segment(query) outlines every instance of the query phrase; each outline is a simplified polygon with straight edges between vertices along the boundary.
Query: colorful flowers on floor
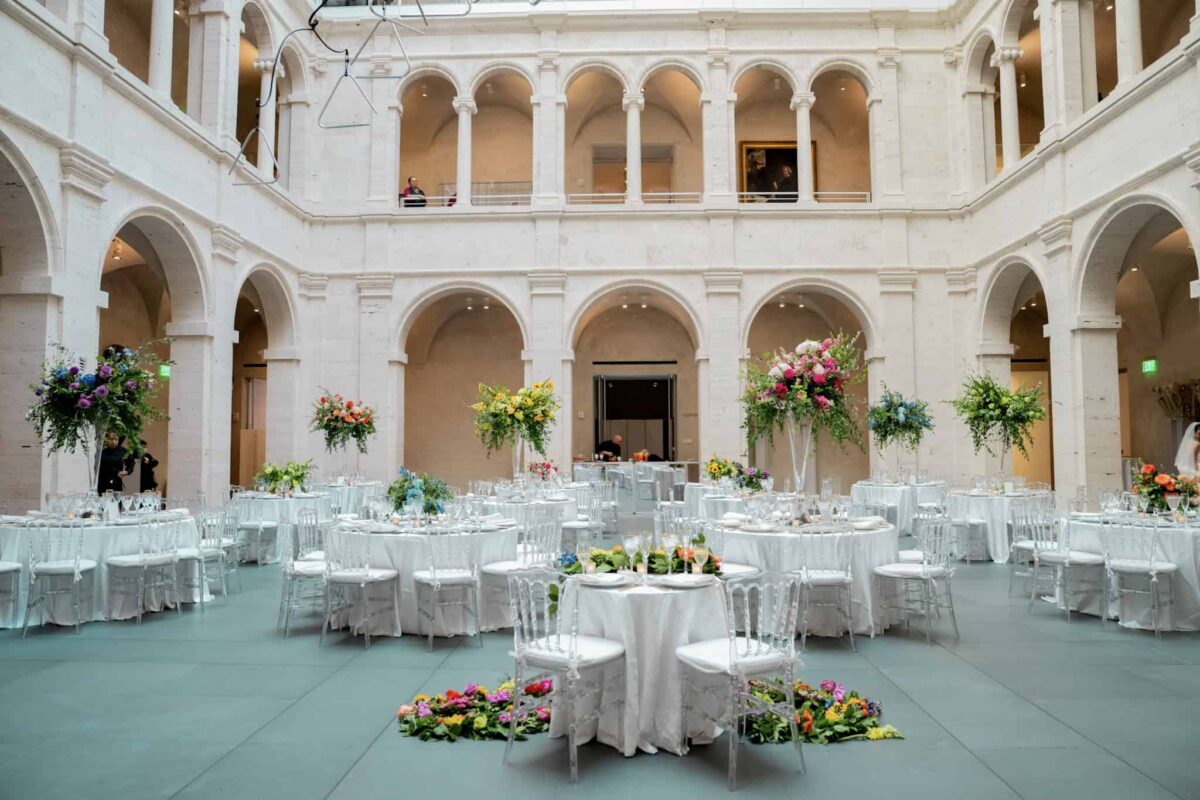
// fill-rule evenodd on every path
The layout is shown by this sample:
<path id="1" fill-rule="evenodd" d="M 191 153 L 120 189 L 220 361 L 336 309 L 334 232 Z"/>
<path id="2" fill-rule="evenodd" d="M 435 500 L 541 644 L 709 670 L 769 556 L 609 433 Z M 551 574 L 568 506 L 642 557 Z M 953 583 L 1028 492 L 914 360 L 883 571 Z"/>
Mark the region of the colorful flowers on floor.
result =
<path id="1" fill-rule="evenodd" d="M 480 684 L 470 683 L 461 691 L 452 689 L 437 695 L 417 694 L 410 703 L 399 706 L 397 717 L 402 734 L 426 740 L 456 741 L 461 738 L 476 740 L 507 739 L 513 718 L 516 684 L 510 680 L 502 683 L 494 690 Z M 517 739 L 524 739 L 527 735 L 545 732 L 549 727 L 551 712 L 548 706 L 539 704 L 523 713 L 516 726 Z M 553 681 L 546 679 L 529 683 L 520 690 L 523 696 L 536 699 L 548 696 L 553 691 Z"/>
<path id="2" fill-rule="evenodd" d="M 481 684 L 470 683 L 461 691 L 451 689 L 439 695 L 416 694 L 410 702 L 399 707 L 397 715 L 401 733 L 424 740 L 455 741 L 459 739 L 486 740 L 503 740 L 507 738 L 513 717 L 518 689 L 513 680 L 506 680 L 493 690 Z M 796 708 L 795 719 L 802 742 L 826 744 L 836 742 L 861 740 L 904 739 L 903 735 L 892 725 L 881 724 L 882 709 L 879 702 L 847 690 L 841 682 L 826 679 L 815 688 L 798 679 L 793 686 Z M 526 700 L 525 709 L 516 726 L 517 739 L 549 731 L 551 717 L 549 698 L 555 687 L 551 679 L 527 682 L 519 691 Z M 791 740 L 790 726 L 786 718 L 767 712 L 747 718 L 746 730 L 751 742 L 757 744 L 786 742 Z M 782 690 L 752 679 L 747 686 L 750 692 L 774 704 L 785 700 Z"/>
<path id="3" fill-rule="evenodd" d="M 798 679 L 793 686 L 796 709 L 795 721 L 799 730 L 801 741 L 825 744 L 835 742 L 861 740 L 902 739 L 903 735 L 893 726 L 880 724 L 882 709 L 877 701 L 860 696 L 855 690 L 847 692 L 843 684 L 832 680 L 823 680 L 816 689 Z M 790 726 L 785 718 L 773 713 L 768 712 L 749 717 L 747 730 L 750 741 L 757 744 L 785 742 L 792 740 Z M 752 694 L 774 703 L 784 702 L 785 697 L 781 690 L 752 679 L 749 687 Z"/>

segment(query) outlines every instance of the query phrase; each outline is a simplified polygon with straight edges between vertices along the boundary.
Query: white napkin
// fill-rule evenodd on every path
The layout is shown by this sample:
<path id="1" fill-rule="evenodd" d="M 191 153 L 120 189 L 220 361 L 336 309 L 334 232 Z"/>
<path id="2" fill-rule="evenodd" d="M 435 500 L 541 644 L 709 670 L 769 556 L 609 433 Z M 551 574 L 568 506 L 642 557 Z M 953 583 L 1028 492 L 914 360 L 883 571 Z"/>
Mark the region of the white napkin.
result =
<path id="1" fill-rule="evenodd" d="M 745 522 L 750 521 L 751 517 L 746 514 L 735 512 L 727 512 L 722 517 L 722 521 Z"/>
<path id="2" fill-rule="evenodd" d="M 885 524 L 885 520 L 881 517 L 877 516 L 865 516 L 867 517 L 855 518 L 851 522 L 852 527 L 857 530 L 867 530 L 875 528 Z"/>

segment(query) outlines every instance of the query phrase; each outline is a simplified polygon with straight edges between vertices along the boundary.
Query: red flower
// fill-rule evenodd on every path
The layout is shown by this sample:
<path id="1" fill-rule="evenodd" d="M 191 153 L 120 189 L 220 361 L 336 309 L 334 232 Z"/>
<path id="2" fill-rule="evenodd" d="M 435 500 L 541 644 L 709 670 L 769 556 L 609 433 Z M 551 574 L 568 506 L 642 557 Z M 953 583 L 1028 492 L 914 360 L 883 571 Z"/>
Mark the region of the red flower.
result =
<path id="1" fill-rule="evenodd" d="M 447 691 L 445 696 L 447 700 L 452 700 L 457 699 L 462 697 L 462 693 L 452 689 Z"/>
<path id="2" fill-rule="evenodd" d="M 813 715 L 806 709 L 797 715 L 797 723 L 801 725 L 802 732 L 806 734 L 811 732 L 813 725 Z"/>
<path id="3" fill-rule="evenodd" d="M 785 384 L 781 382 L 776 384 L 775 389 L 776 394 L 780 397 L 786 396 L 787 392 L 787 388 Z"/>
<path id="4" fill-rule="evenodd" d="M 319 401 L 322 405 L 326 404 L 327 402 L 327 398 L 325 397 L 321 397 Z"/>
<path id="5" fill-rule="evenodd" d="M 1141 474 L 1144 476 L 1148 476 L 1153 474 L 1157 471 L 1155 465 L 1151 464 L 1145 464 L 1141 469 Z"/>

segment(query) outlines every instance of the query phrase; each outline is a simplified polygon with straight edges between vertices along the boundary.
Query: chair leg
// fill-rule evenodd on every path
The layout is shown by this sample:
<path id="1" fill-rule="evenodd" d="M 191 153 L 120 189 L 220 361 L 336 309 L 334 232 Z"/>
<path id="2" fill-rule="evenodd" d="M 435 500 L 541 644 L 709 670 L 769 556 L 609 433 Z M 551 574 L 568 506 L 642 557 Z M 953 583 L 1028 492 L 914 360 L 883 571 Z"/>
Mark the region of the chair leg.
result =
<path id="1" fill-rule="evenodd" d="M 956 641 L 960 638 L 958 625 L 957 624 L 956 615 L 952 593 L 951 580 L 948 575 L 946 578 L 946 591 L 948 607 Z"/>
<path id="2" fill-rule="evenodd" d="M 333 588 L 332 583 L 327 583 L 325 588 L 324 599 L 324 608 L 322 626 L 319 642 L 319 646 L 323 646 L 325 638 L 326 632 L 329 626 L 331 595 Z"/>
<path id="3" fill-rule="evenodd" d="M 1152 575 L 1149 581 L 1151 594 L 1153 623 L 1156 640 L 1161 641 L 1161 634 L 1159 620 L 1159 614 L 1161 609 L 1160 604 L 1158 581 L 1156 575 Z"/>
<path id="4" fill-rule="evenodd" d="M 800 731 L 795 718 L 794 676 L 788 681 L 785 691 L 789 709 L 793 709 L 792 713 L 788 713 L 788 719 L 791 736 L 799 763 L 801 774 L 806 773 L 807 769 L 802 747 L 802 742 L 800 738 Z"/>
<path id="5" fill-rule="evenodd" d="M 290 625 L 290 619 L 292 607 L 292 596 L 294 588 L 294 580 L 291 576 L 284 575 L 286 597 L 285 598 L 283 625 L 284 639 L 288 638 Z"/>
<path id="6" fill-rule="evenodd" d="M 1031 614 L 1033 609 L 1037 590 L 1039 567 L 1039 562 L 1035 556 L 1030 568 L 1030 594 L 1027 609 L 1027 614 Z"/>
<path id="7" fill-rule="evenodd" d="M 1071 612 L 1070 607 L 1071 603 L 1070 566 L 1063 566 L 1059 568 L 1061 572 L 1061 579 L 1063 590 L 1063 602 L 1066 621 L 1069 624 L 1071 620 Z"/>
<path id="8" fill-rule="evenodd" d="M 810 609 L 811 599 L 810 597 L 812 588 L 801 584 L 802 599 L 801 638 L 801 653 L 805 652 L 808 627 L 808 617 Z"/>
<path id="9" fill-rule="evenodd" d="M 568 743 L 570 767 L 570 780 L 572 784 L 577 783 L 578 777 L 577 725 L 574 704 L 575 697 L 574 680 L 569 673 L 563 676 L 560 684 L 565 690 L 563 694 L 564 705 L 566 706 L 566 717 L 568 733 Z M 517 690 L 521 690 L 518 685 Z"/>
<path id="10" fill-rule="evenodd" d="M 931 595 L 931 581 L 927 580 L 922 580 L 922 600 L 926 622 L 927 634 L 927 644 L 932 644 L 932 618 Z"/>
<path id="11" fill-rule="evenodd" d="M 520 700 L 523 683 L 523 672 L 521 668 L 521 663 L 518 659 L 514 673 L 514 699 L 512 715 L 510 721 L 506 745 L 502 761 L 502 765 L 508 765 L 516 732 L 517 722 L 521 712 Z"/>
<path id="12" fill-rule="evenodd" d="M 369 649 L 370 645 L 370 626 L 371 622 L 370 589 L 371 584 L 369 582 L 361 587 L 362 593 L 362 611 L 363 615 L 364 649 Z"/>
<path id="13" fill-rule="evenodd" d="M 731 677 L 730 684 L 731 690 L 730 697 L 734 723 L 729 732 L 728 775 L 727 773 L 728 788 L 731 792 L 736 790 L 736 772 L 738 748 L 740 736 L 740 730 L 741 710 L 739 678 Z"/>
<path id="14" fill-rule="evenodd" d="M 427 620 L 428 627 L 427 640 L 427 650 L 432 652 L 433 648 L 434 630 L 434 626 L 436 611 L 436 598 L 437 590 L 435 586 L 431 585 L 428 588 L 430 598 L 428 615 Z"/>
<path id="15" fill-rule="evenodd" d="M 854 627 L 852 598 L 851 593 L 851 586 L 845 583 L 842 590 L 845 596 L 845 615 L 847 623 L 847 628 L 850 644 L 853 652 L 857 652 Z"/>

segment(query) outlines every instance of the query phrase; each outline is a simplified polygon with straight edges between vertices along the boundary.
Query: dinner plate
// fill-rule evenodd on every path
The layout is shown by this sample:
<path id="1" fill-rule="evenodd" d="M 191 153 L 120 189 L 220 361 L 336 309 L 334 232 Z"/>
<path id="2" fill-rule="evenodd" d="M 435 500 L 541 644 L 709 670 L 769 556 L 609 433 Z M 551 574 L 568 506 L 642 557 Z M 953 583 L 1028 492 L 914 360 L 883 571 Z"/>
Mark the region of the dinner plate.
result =
<path id="1" fill-rule="evenodd" d="M 654 582 L 661 586 L 672 588 L 686 589 L 703 587 L 713 584 L 717 579 L 715 575 L 707 574 L 677 573 L 679 574 L 661 575 L 653 576 Z"/>
<path id="2" fill-rule="evenodd" d="M 608 572 L 610 573 L 584 573 L 577 576 L 580 584 L 587 586 L 600 587 L 614 587 L 623 585 L 627 579 L 625 575 L 620 573 Z"/>
<path id="3" fill-rule="evenodd" d="M 742 526 L 742 530 L 747 532 L 760 533 L 775 532 L 779 530 L 777 525 L 769 523 L 753 523 Z"/>

